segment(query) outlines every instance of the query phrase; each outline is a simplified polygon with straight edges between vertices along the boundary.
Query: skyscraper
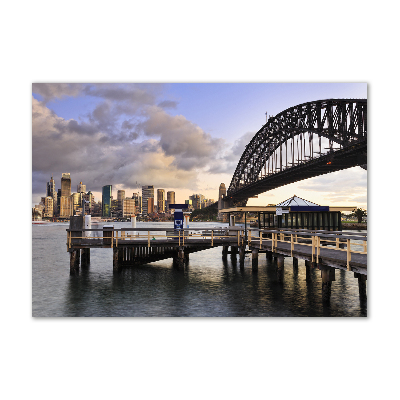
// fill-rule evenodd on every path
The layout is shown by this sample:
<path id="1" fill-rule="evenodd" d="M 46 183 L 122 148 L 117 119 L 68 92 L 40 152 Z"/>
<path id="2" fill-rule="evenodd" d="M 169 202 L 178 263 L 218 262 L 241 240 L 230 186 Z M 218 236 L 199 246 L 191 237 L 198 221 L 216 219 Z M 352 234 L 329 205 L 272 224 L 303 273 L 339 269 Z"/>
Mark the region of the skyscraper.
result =
<path id="1" fill-rule="evenodd" d="M 133 193 L 132 198 L 133 199 L 135 200 L 135 210 L 136 214 L 142 214 L 142 197 L 137 193 Z"/>
<path id="2" fill-rule="evenodd" d="M 169 206 L 169 204 L 175 204 L 175 192 L 173 191 L 169 191 L 167 192 L 167 196 L 166 211 L 168 212 L 170 211 Z"/>
<path id="3" fill-rule="evenodd" d="M 77 193 L 81 193 L 85 194 L 86 192 L 86 185 L 82 184 L 82 182 L 80 182 L 77 186 Z"/>
<path id="4" fill-rule="evenodd" d="M 102 216 L 105 217 L 110 217 L 111 215 L 111 210 L 112 190 L 112 185 L 106 185 L 102 187 Z"/>
<path id="5" fill-rule="evenodd" d="M 54 217 L 57 213 L 57 192 L 55 186 L 55 182 L 52 176 L 50 181 L 47 184 L 47 191 L 46 196 L 48 196 L 52 197 L 53 201 L 53 215 Z"/>
<path id="6" fill-rule="evenodd" d="M 123 205 L 123 201 L 125 198 L 125 190 L 118 190 L 117 193 L 118 209 L 120 211 L 122 211 Z"/>
<path id="7" fill-rule="evenodd" d="M 148 199 L 151 198 L 153 199 L 153 209 L 154 207 L 154 186 L 142 186 L 142 200 L 143 214 L 148 214 Z"/>
<path id="8" fill-rule="evenodd" d="M 64 173 L 62 174 L 61 183 L 61 196 L 68 196 L 68 198 L 71 194 L 71 182 L 70 173 Z"/>
<path id="9" fill-rule="evenodd" d="M 63 218 L 69 218 L 72 214 L 73 216 L 73 206 L 71 196 L 71 182 L 70 173 L 63 173 L 61 179 L 61 187 L 60 210 L 60 217 Z"/>
<path id="10" fill-rule="evenodd" d="M 163 213 L 165 212 L 165 190 L 163 189 L 157 189 L 157 211 Z"/>

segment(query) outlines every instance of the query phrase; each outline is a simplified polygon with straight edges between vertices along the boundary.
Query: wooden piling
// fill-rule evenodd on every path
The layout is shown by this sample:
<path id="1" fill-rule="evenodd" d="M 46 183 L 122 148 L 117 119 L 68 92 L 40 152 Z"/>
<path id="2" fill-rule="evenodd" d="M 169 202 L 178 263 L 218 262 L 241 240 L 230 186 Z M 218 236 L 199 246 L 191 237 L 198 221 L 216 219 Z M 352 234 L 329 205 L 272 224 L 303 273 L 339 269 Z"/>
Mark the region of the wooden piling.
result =
<path id="1" fill-rule="evenodd" d="M 293 270 L 298 270 L 298 258 L 294 257 L 293 258 Z"/>
<path id="2" fill-rule="evenodd" d="M 305 260 L 306 276 L 306 281 L 310 281 L 312 280 L 311 277 L 311 262 L 307 260 Z"/>
<path id="3" fill-rule="evenodd" d="M 222 259 L 226 261 L 227 259 L 228 250 L 229 246 L 223 246 L 222 249 Z"/>
<path id="4" fill-rule="evenodd" d="M 322 300 L 327 303 L 330 301 L 331 293 L 331 289 L 332 281 L 335 281 L 335 268 L 332 268 L 328 266 L 320 266 L 321 271 L 322 285 Z"/>
<path id="5" fill-rule="evenodd" d="M 279 282 L 281 282 L 283 281 L 284 271 L 284 256 L 280 254 L 277 254 L 277 277 Z"/>
<path id="6" fill-rule="evenodd" d="M 258 268 L 258 249 L 253 249 L 252 252 L 252 268 L 253 270 L 257 270 Z"/>
<path id="7" fill-rule="evenodd" d="M 86 248 L 81 250 L 81 266 L 84 267 L 88 266 L 90 263 L 90 249 L 88 248 Z"/>
<path id="8" fill-rule="evenodd" d="M 354 275 L 358 280 L 359 294 L 360 300 L 365 301 L 367 298 L 367 275 L 362 274 L 358 273 L 354 273 Z"/>
<path id="9" fill-rule="evenodd" d="M 79 249 L 77 250 L 70 251 L 70 272 L 77 272 L 79 269 L 80 255 L 80 251 Z"/>
<path id="10" fill-rule="evenodd" d="M 239 260 L 241 265 L 244 264 L 245 256 L 245 248 L 244 246 L 240 246 L 239 249 Z"/>

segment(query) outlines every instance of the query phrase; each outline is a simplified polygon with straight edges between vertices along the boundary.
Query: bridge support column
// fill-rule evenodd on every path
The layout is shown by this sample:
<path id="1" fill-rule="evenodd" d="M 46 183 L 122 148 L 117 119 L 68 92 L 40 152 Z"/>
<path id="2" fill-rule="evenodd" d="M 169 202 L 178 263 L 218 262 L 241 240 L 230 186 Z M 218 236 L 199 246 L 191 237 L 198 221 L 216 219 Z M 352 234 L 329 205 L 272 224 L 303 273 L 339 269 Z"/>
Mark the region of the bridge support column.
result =
<path id="1" fill-rule="evenodd" d="M 84 267 L 88 266 L 90 263 L 90 249 L 88 248 L 86 249 L 82 249 L 81 254 L 81 266 Z"/>
<path id="2" fill-rule="evenodd" d="M 367 298 L 367 291 L 366 293 L 367 287 L 367 275 L 360 274 L 358 273 L 354 273 L 354 277 L 359 279 L 358 280 L 359 294 L 360 300 L 365 301 Z"/>
<path id="3" fill-rule="evenodd" d="M 273 257 L 272 252 L 267 250 L 266 253 L 266 257 L 268 260 L 272 260 Z"/>
<path id="4" fill-rule="evenodd" d="M 70 273 L 73 274 L 74 274 L 79 271 L 80 254 L 80 250 L 79 249 L 77 250 L 72 250 L 70 253 Z"/>
<path id="5" fill-rule="evenodd" d="M 258 253 L 259 253 L 258 249 L 253 249 L 252 252 L 252 268 L 253 270 L 257 270 L 258 268 Z"/>
<path id="6" fill-rule="evenodd" d="M 284 271 L 284 256 L 280 254 L 277 254 L 277 277 L 279 282 L 281 282 L 283 281 Z"/>
<path id="7" fill-rule="evenodd" d="M 320 265 L 321 272 L 322 284 L 322 298 L 323 302 L 328 302 L 330 301 L 331 293 L 331 289 L 332 281 L 335 281 L 335 268 Z"/>

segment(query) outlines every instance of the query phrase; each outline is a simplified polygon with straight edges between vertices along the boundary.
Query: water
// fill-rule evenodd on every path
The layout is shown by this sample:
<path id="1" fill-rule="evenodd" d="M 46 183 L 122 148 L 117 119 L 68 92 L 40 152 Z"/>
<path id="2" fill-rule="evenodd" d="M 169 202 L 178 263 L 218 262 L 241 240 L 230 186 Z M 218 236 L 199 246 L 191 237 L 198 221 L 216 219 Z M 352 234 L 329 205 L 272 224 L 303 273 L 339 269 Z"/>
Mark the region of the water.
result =
<path id="1" fill-rule="evenodd" d="M 112 272 L 112 249 L 91 249 L 89 269 L 81 269 L 78 276 L 70 276 L 69 257 L 66 246 L 68 224 L 32 225 L 32 313 L 34 317 L 110 317 L 251 317 L 318 316 L 367 316 L 367 305 L 359 299 L 357 280 L 352 272 L 336 270 L 336 279 L 332 284 L 330 304 L 322 302 L 321 289 L 321 272 L 313 268 L 311 281 L 306 281 L 304 261 L 299 260 L 298 273 L 294 274 L 292 258 L 285 258 L 284 278 L 279 282 L 274 263 L 266 259 L 265 254 L 260 254 L 258 272 L 253 272 L 251 265 L 251 254 L 247 254 L 243 269 L 237 264 L 231 262 L 230 254 L 226 263 L 221 259 L 222 248 L 218 247 L 191 254 L 189 264 L 184 270 L 175 270 L 170 259 L 124 270 L 116 275 Z M 137 223 L 137 227 L 171 227 L 171 222 L 161 223 Z M 191 223 L 191 227 L 200 226 L 214 227 L 216 223 Z M 114 223 L 114 227 L 130 227 L 130 223 Z"/>

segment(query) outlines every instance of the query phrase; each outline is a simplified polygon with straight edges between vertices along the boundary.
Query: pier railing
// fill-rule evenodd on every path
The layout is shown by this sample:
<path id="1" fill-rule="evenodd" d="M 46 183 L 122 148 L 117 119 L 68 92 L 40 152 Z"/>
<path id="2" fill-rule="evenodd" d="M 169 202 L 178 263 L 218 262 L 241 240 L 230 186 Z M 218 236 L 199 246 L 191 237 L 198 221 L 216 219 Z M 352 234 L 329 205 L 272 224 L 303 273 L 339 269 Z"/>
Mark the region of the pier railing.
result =
<path id="1" fill-rule="evenodd" d="M 240 227 L 228 228 L 187 228 L 179 230 L 160 228 L 109 228 L 105 227 L 100 229 L 67 229 L 67 246 L 69 250 L 75 245 L 81 245 L 102 244 L 111 247 L 118 247 L 118 244 L 132 244 L 140 242 L 142 245 L 145 241 L 150 248 L 152 243 L 156 245 L 160 245 L 160 240 L 169 241 L 175 240 L 179 246 L 187 244 L 196 239 L 209 243 L 213 246 L 215 241 L 220 242 L 225 240 L 228 244 L 240 246 L 244 244 L 244 229 Z M 91 232 L 95 233 L 92 237 Z"/>
<path id="2" fill-rule="evenodd" d="M 293 256 L 294 246 L 298 245 L 311 247 L 311 257 L 313 262 L 319 263 L 321 247 L 324 245 L 331 249 L 338 251 L 346 252 L 347 269 L 350 270 L 351 254 L 367 254 L 367 233 L 356 232 L 330 231 L 318 230 L 312 231 L 303 229 L 291 230 L 276 230 L 250 229 L 248 232 L 248 245 L 256 243 L 260 245 L 270 243 L 272 252 L 277 249 L 279 243 L 290 243 L 291 256 Z"/>
<path id="3" fill-rule="evenodd" d="M 242 226 L 207 228 L 187 228 L 180 230 L 161 228 L 116 228 L 106 227 L 95 229 L 67 229 L 67 247 L 69 252 L 72 248 L 95 247 L 117 247 L 121 245 L 156 246 L 173 244 L 178 246 L 195 245 L 221 245 L 238 247 L 253 246 L 258 246 L 260 250 L 267 250 L 273 252 L 279 252 L 279 244 L 282 243 L 289 250 L 292 257 L 296 246 L 308 246 L 311 251 L 311 261 L 319 264 L 322 247 L 340 252 L 346 252 L 347 269 L 350 270 L 350 263 L 353 254 L 367 254 L 367 234 L 360 232 L 351 232 L 297 229 L 251 229 L 245 230 Z"/>

